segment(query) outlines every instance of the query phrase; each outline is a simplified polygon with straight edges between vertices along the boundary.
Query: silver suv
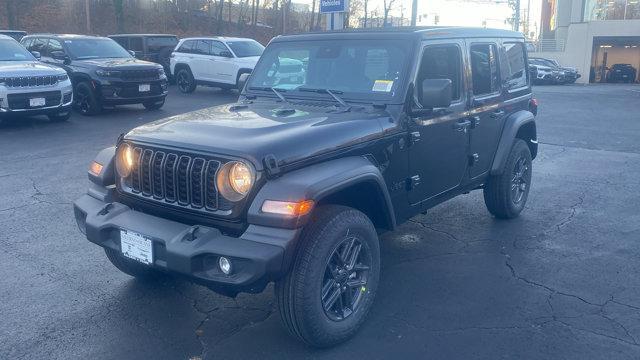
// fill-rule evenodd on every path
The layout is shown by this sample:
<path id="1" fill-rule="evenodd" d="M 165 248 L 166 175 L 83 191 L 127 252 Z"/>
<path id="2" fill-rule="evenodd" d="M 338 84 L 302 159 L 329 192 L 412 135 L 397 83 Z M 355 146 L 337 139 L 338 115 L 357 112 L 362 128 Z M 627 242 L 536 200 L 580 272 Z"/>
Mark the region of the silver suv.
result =
<path id="1" fill-rule="evenodd" d="M 4 35 L 0 35 L 0 119 L 12 115 L 47 115 L 51 121 L 65 121 L 70 117 L 73 98 L 71 81 L 64 70 L 38 61 L 40 54 L 36 52 L 32 53 L 28 51 L 12 38 Z"/>

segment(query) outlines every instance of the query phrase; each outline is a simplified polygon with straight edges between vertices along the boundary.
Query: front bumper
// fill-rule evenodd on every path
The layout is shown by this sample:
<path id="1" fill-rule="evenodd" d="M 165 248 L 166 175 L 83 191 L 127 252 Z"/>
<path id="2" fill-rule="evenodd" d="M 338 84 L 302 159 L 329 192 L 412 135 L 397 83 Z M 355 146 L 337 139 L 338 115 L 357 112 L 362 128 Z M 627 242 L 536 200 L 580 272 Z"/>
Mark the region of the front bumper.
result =
<path id="1" fill-rule="evenodd" d="M 67 81 L 54 86 L 40 87 L 8 88 L 0 86 L 0 117 L 23 116 L 48 115 L 55 115 L 71 111 L 71 107 L 73 102 L 73 95 L 71 83 Z M 25 101 L 33 97 L 46 97 L 46 106 L 30 108 Z M 18 96 L 19 99 L 13 98 L 14 100 L 9 99 L 13 96 Z"/>
<path id="2" fill-rule="evenodd" d="M 146 81 L 142 80 L 130 81 L 100 81 L 97 85 L 98 92 L 104 105 L 118 105 L 137 104 L 149 102 L 158 102 L 163 100 L 168 94 L 168 82 L 165 76 L 159 80 L 150 80 Z M 143 84 L 150 85 L 150 91 L 146 92 L 139 92 L 139 86 Z"/>
<path id="3" fill-rule="evenodd" d="M 205 285 L 218 292 L 232 296 L 240 292 L 261 292 L 268 283 L 282 277 L 287 271 L 300 230 L 294 230 L 250 225 L 240 237 L 234 237 L 223 234 L 216 228 L 201 226 L 192 226 L 143 213 L 117 202 L 109 202 L 111 196 L 103 194 L 101 189 L 93 187 L 88 194 L 83 196 L 74 203 L 75 216 L 79 227 L 86 235 L 88 240 L 103 247 L 120 251 L 120 230 L 125 229 L 148 237 L 153 243 L 153 268 L 183 275 L 195 282 Z M 217 264 L 219 256 L 224 256 L 232 260 L 233 271 L 229 276 L 220 271 Z"/>

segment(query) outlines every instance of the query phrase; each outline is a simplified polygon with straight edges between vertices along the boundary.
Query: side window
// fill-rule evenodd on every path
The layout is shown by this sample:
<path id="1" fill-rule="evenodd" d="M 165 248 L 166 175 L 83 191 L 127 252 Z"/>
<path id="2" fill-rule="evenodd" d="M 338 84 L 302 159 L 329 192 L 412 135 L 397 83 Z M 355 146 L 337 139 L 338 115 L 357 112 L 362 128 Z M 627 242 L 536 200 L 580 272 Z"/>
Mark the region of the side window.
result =
<path id="1" fill-rule="evenodd" d="M 197 54 L 206 55 L 210 55 L 211 53 L 211 46 L 210 41 L 204 40 L 197 40 L 193 53 Z"/>
<path id="2" fill-rule="evenodd" d="M 45 53 L 46 48 L 48 39 L 44 38 L 36 38 L 33 42 L 29 50 L 32 51 L 36 51 L 40 52 L 42 56 L 46 56 Z"/>
<path id="3" fill-rule="evenodd" d="M 188 40 L 184 42 L 183 43 L 178 50 L 178 52 L 185 53 L 192 53 L 193 51 L 193 46 L 195 42 L 196 41 L 190 40 Z"/>
<path id="4" fill-rule="evenodd" d="M 497 61 L 496 57 L 497 53 L 495 44 L 475 44 L 471 46 L 470 51 L 472 72 L 473 92 L 474 95 L 484 95 L 493 93 L 499 90 L 499 81 Z"/>
<path id="5" fill-rule="evenodd" d="M 452 100 L 459 100 L 461 97 L 461 86 L 462 72 L 461 51 L 458 45 L 436 45 L 428 47 L 424 50 L 420 67 L 418 74 L 418 84 L 421 84 L 424 79 L 449 79 L 452 83 Z M 418 91 L 421 91 L 422 86 L 417 86 Z"/>
<path id="6" fill-rule="evenodd" d="M 524 48 L 521 43 L 504 43 L 503 47 L 504 49 L 504 54 L 506 58 L 501 61 L 501 73 L 506 85 L 509 90 L 527 86 L 527 76 L 525 62 L 525 57 Z"/>
<path id="7" fill-rule="evenodd" d="M 129 39 L 129 46 L 128 50 L 131 50 L 137 52 L 142 52 L 144 51 L 143 44 L 143 39 L 139 37 L 133 37 Z"/>
<path id="8" fill-rule="evenodd" d="M 50 39 L 48 45 L 47 56 L 51 56 L 52 52 L 57 51 L 64 51 L 62 46 L 60 42 L 59 41 L 54 39 Z"/>
<path id="9" fill-rule="evenodd" d="M 112 39 L 114 40 L 125 49 L 129 50 L 128 43 L 128 38 L 124 37 L 116 37 Z"/>
<path id="10" fill-rule="evenodd" d="M 30 39 L 23 40 L 21 43 L 27 50 L 30 50 L 31 44 L 33 43 L 33 39 L 30 38 Z"/>
<path id="11" fill-rule="evenodd" d="M 217 56 L 221 56 L 221 53 L 224 51 L 229 51 L 226 46 L 222 43 L 218 41 L 211 41 L 211 46 L 212 44 L 211 51 L 211 55 Z"/>

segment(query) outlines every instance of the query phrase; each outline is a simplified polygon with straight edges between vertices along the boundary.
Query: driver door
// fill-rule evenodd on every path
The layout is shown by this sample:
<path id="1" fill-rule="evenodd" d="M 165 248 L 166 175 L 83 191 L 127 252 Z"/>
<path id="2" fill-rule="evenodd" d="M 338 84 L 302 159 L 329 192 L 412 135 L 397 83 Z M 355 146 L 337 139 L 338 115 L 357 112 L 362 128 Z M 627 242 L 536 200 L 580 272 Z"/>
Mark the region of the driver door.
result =
<path id="1" fill-rule="evenodd" d="M 458 187 L 467 175 L 470 123 L 467 113 L 467 100 L 465 78 L 465 45 L 463 41 L 449 40 L 440 42 L 430 41 L 428 45 L 423 46 L 416 82 L 415 102 L 420 98 L 422 81 L 426 79 L 449 79 L 452 83 L 452 104 L 446 108 L 435 108 L 430 114 L 412 118 L 410 129 L 411 142 L 409 163 L 412 186 L 409 194 L 410 204 L 416 204 L 436 197 Z"/>

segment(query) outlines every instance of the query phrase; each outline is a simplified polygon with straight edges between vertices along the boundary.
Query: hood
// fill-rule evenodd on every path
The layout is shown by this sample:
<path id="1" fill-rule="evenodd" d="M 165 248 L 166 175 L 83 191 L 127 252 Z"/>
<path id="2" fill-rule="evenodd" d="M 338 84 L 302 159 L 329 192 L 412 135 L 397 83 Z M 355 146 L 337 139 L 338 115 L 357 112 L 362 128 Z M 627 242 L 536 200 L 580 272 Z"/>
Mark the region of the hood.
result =
<path id="1" fill-rule="evenodd" d="M 72 62 L 75 64 L 83 64 L 103 68 L 107 68 L 113 70 L 130 70 L 155 68 L 159 68 L 160 66 L 154 63 L 133 58 L 123 58 L 113 59 L 107 58 L 105 59 L 97 59 L 75 60 Z"/>
<path id="2" fill-rule="evenodd" d="M 272 102 L 262 104 L 238 105 L 227 105 L 210 108 L 179 115 L 144 125 L 134 129 L 126 135 L 125 139 L 181 149 L 242 158 L 251 161 L 258 170 L 262 169 L 262 159 L 267 155 L 275 155 L 280 167 L 308 158 L 379 137 L 382 133 L 381 121 L 389 122 L 389 115 L 385 110 L 369 108 L 358 109 L 348 112 L 337 112 L 334 107 L 293 107 Z M 285 108 L 290 111 L 281 111 Z"/>
<path id="3" fill-rule="evenodd" d="M 55 75 L 61 75 L 66 73 L 63 69 L 37 61 L 0 61 L 0 73 L 4 77 L 40 76 Z"/>

